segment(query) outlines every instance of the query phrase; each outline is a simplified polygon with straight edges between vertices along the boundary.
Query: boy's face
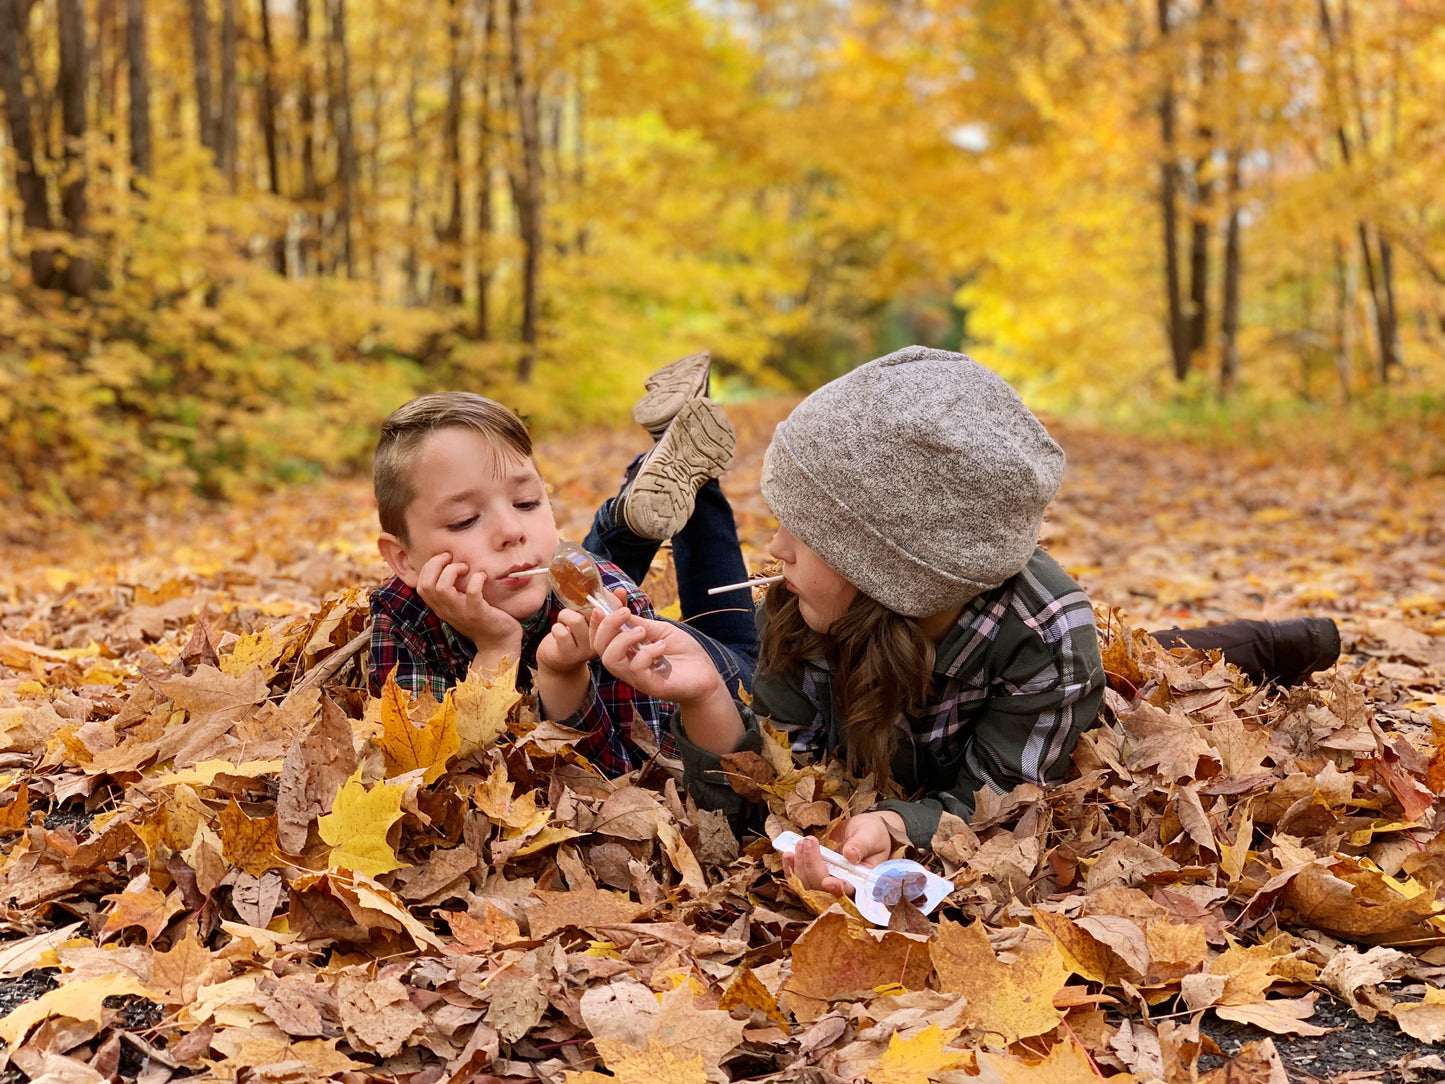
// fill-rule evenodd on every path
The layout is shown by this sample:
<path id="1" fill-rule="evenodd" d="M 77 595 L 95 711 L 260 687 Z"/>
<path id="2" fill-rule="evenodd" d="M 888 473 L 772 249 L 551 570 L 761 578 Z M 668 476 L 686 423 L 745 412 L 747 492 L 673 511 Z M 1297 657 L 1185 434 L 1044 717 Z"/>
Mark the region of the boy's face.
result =
<path id="1" fill-rule="evenodd" d="M 463 566 L 455 581 L 464 584 L 471 573 L 482 572 L 487 576 L 481 592 L 486 603 L 521 621 L 541 609 L 549 588 L 548 576 L 516 577 L 509 574 L 550 563 L 557 543 L 555 522 L 541 476 L 533 462 L 469 429 L 449 428 L 431 433 L 421 445 L 411 472 L 415 495 L 406 512 L 407 544 L 391 534 L 381 534 L 378 546 L 393 571 L 414 589 L 429 562 L 446 555 L 426 570 L 433 584 L 440 570 L 454 564 Z"/>

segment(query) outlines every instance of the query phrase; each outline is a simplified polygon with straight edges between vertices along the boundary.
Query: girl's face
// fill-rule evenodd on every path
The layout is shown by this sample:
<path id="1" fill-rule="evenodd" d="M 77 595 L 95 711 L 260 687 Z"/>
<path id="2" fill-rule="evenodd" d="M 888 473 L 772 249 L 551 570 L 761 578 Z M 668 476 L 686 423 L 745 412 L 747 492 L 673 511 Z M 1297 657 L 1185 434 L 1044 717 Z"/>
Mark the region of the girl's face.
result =
<path id="1" fill-rule="evenodd" d="M 781 562 L 786 588 L 797 596 L 801 616 L 811 630 L 825 635 L 833 623 L 846 612 L 858 594 L 857 588 L 829 566 L 781 525 L 769 545 L 768 553 Z"/>

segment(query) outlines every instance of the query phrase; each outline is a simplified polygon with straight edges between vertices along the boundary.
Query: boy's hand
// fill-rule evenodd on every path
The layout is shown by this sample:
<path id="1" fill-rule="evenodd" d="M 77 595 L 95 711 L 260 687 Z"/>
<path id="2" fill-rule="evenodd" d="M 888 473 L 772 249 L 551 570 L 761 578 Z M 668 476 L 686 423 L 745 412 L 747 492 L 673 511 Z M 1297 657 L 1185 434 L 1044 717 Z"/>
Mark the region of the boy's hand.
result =
<path id="1" fill-rule="evenodd" d="M 596 655 L 591 642 L 590 629 L 586 618 L 573 610 L 563 610 L 547 637 L 542 640 L 537 649 L 537 663 L 539 668 L 556 672 L 569 672 L 583 666 Z"/>
<path id="2" fill-rule="evenodd" d="M 869 869 L 888 859 L 892 852 L 895 835 L 906 835 L 906 828 L 900 815 L 892 811 L 871 811 L 849 818 L 834 832 L 832 846 L 848 860 Z M 816 839 L 805 837 L 797 845 L 793 854 L 783 856 L 784 869 L 794 873 L 806 888 L 826 891 L 836 895 L 852 895 L 854 886 L 831 874 L 820 853 L 820 845 Z"/>
<path id="3" fill-rule="evenodd" d="M 479 657 L 493 662 L 508 654 L 514 659 L 520 656 L 522 626 L 517 619 L 487 603 L 483 592 L 488 577 L 482 571 L 471 572 L 466 565 L 452 561 L 451 554 L 443 552 L 432 557 L 420 568 L 416 590 L 424 602 L 444 621 L 476 645 Z"/>
<path id="4" fill-rule="evenodd" d="M 564 720 L 585 705 L 591 681 L 591 674 L 586 664 L 594 656 L 586 617 L 570 610 L 564 610 L 548 634 L 538 646 L 535 683 L 543 719 Z"/>
<path id="5" fill-rule="evenodd" d="M 723 686 L 716 665 L 695 639 L 684 630 L 669 622 L 649 620 L 633 614 L 626 606 L 626 592 L 619 587 L 612 592 L 621 605 L 618 611 L 606 615 L 594 609 L 590 621 L 592 645 L 603 664 L 614 676 L 649 695 L 686 706 L 715 695 Z M 655 661 L 665 655 L 671 666 L 671 674 L 664 675 L 652 668 Z M 624 630 L 624 622 L 633 626 Z"/>

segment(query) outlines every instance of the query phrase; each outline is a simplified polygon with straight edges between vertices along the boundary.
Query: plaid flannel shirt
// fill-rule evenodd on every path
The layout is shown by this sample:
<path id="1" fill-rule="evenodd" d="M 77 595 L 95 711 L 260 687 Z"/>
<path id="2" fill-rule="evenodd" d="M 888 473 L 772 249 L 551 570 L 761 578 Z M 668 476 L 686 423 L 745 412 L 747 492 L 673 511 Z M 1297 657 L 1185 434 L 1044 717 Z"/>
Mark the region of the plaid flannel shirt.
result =
<path id="1" fill-rule="evenodd" d="M 414 695 L 425 685 L 439 702 L 448 689 L 465 678 L 476 647 L 443 621 L 399 577 L 392 577 L 370 593 L 372 632 L 367 672 L 373 691 L 379 690 L 394 667 L 396 683 Z M 596 658 L 589 663 L 590 681 L 583 707 L 560 723 L 589 735 L 575 749 L 610 777 L 621 776 L 646 761 L 648 755 L 634 743 L 630 733 L 635 722 L 647 727 L 665 755 L 677 755 L 669 724 L 678 706 L 646 695 L 607 672 Z M 518 671 L 518 687 L 530 692 L 538 645 L 551 630 L 564 606 L 550 591 L 541 610 L 523 622 L 522 658 Z M 614 564 L 597 559 L 605 588 L 624 587 L 631 612 L 645 618 L 656 619 L 649 597 Z"/>
<path id="2" fill-rule="evenodd" d="M 1023 781 L 1044 785 L 1062 781 L 1079 735 L 1094 723 L 1106 683 L 1092 607 L 1083 590 L 1041 549 L 1037 549 L 1024 570 L 967 604 L 937 650 L 928 707 L 905 720 L 908 728 L 891 765 L 893 778 L 903 791 L 922 795 L 917 801 L 883 801 L 875 807 L 900 813 L 916 846 L 928 847 L 944 809 L 966 818 L 972 815 L 978 790 L 1008 791 Z M 742 749 L 760 747 L 756 717 L 770 716 L 774 725 L 788 731 L 796 753 L 840 752 L 844 741 L 832 697 L 831 674 L 823 661 L 806 662 L 799 673 L 757 675 L 751 708 L 740 707 L 748 731 Z M 687 741 L 676 724 L 688 785 L 699 805 L 738 813 L 741 801 L 717 771 L 717 758 Z"/>

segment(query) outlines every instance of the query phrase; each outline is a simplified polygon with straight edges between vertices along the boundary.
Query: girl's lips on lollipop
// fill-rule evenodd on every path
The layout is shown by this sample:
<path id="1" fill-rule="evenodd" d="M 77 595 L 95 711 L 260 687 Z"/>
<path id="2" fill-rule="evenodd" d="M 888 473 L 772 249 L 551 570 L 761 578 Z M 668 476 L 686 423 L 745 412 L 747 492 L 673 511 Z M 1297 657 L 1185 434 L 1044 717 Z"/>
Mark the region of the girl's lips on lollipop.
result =
<path id="1" fill-rule="evenodd" d="M 499 578 L 510 586 L 518 587 L 529 584 L 533 577 L 527 576 L 517 576 L 516 573 L 539 567 L 535 563 L 514 565 Z"/>

